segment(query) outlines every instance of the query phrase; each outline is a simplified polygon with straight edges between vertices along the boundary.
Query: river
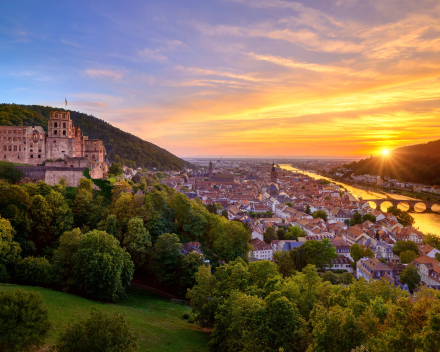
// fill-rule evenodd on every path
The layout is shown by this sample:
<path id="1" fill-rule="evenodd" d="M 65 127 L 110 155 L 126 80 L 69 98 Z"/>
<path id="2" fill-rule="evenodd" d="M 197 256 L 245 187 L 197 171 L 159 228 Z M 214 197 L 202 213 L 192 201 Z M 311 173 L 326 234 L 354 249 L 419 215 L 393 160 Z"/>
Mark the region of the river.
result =
<path id="1" fill-rule="evenodd" d="M 298 172 L 298 171 L 315 179 L 325 179 L 341 185 L 353 195 L 357 198 L 370 199 L 386 199 L 387 195 L 394 199 L 405 200 L 413 200 L 416 198 L 412 198 L 401 195 L 385 193 L 385 192 L 381 193 L 363 189 L 339 182 L 312 172 L 299 170 L 287 164 L 281 164 L 278 166 L 288 171 Z M 415 212 L 410 214 L 415 218 L 415 223 L 413 226 L 424 233 L 432 233 L 440 235 L 440 213 L 423 213 Z M 387 207 L 391 205 L 391 203 L 386 204 L 382 204 L 382 210 L 385 211 Z M 416 211 L 421 209 L 416 207 Z M 403 207 L 402 210 L 406 210 Z"/>

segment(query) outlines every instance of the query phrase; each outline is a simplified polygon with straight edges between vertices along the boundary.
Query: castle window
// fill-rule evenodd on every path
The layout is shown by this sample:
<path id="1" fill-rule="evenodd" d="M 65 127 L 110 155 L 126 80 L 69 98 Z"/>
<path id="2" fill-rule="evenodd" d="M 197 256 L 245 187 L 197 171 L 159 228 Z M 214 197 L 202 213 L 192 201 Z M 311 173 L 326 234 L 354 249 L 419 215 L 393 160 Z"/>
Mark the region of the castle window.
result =
<path id="1" fill-rule="evenodd" d="M 57 124 L 57 122 L 55 122 L 54 125 L 55 128 L 58 127 Z"/>
<path id="2" fill-rule="evenodd" d="M 33 155 L 29 156 L 32 158 L 33 158 Z"/>
<path id="3" fill-rule="evenodd" d="M 66 131 L 64 129 L 63 134 L 64 135 L 66 135 Z"/>
<path id="4" fill-rule="evenodd" d="M 11 151 L 12 151 L 12 146 L 9 146 L 8 150 Z"/>
<path id="5" fill-rule="evenodd" d="M 66 123 L 63 123 L 63 128 L 66 128 Z"/>
<path id="6" fill-rule="evenodd" d="M 18 154 L 17 158 L 19 159 L 20 157 Z"/>
<path id="7" fill-rule="evenodd" d="M 19 146 L 19 151 L 21 151 L 21 146 Z"/>
<path id="8" fill-rule="evenodd" d="M 54 130 L 54 135 L 57 135 L 57 130 Z"/>
<path id="9" fill-rule="evenodd" d="M 17 146 L 15 144 L 13 147 L 14 152 L 15 151 L 17 151 Z"/>
<path id="10" fill-rule="evenodd" d="M 7 151 L 7 146 L 5 144 L 3 147 L 4 152 L 5 151 Z"/>
<path id="11" fill-rule="evenodd" d="M 4 155 L 4 159 L 6 159 L 6 155 Z"/>
<path id="12" fill-rule="evenodd" d="M 38 158 L 41 158 L 41 155 L 38 155 Z"/>

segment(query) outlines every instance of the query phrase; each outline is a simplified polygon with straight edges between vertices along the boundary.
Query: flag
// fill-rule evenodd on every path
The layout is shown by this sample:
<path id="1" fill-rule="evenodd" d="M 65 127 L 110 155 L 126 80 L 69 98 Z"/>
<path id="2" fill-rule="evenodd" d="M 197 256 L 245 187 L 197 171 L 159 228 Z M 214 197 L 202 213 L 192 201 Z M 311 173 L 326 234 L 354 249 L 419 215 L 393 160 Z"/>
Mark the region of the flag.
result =
<path id="1" fill-rule="evenodd" d="M 65 105 L 67 108 L 67 99 L 65 97 Z"/>

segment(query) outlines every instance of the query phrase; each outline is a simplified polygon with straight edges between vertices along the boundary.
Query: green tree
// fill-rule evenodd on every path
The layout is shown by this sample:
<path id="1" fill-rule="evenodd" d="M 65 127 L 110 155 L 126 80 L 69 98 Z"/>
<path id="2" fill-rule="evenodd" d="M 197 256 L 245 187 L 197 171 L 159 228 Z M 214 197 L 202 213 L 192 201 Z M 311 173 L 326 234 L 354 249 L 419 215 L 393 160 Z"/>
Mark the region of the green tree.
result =
<path id="1" fill-rule="evenodd" d="M 288 207 L 292 207 L 293 206 L 292 202 L 289 201 L 285 203 Z"/>
<path id="2" fill-rule="evenodd" d="M 285 278 L 292 276 L 295 272 L 295 263 L 290 251 L 275 251 L 273 255 L 273 260 L 277 267 L 278 272 Z"/>
<path id="3" fill-rule="evenodd" d="M 294 240 L 298 241 L 298 238 L 302 236 L 304 236 L 304 231 L 297 225 L 293 226 L 290 226 L 285 236 L 286 241 L 287 240 Z"/>
<path id="4" fill-rule="evenodd" d="M 92 308 L 90 316 L 70 323 L 67 328 L 58 338 L 54 348 L 58 352 L 74 352 L 81 351 L 98 352 L 123 351 L 131 352 L 138 351 L 140 338 L 139 334 L 134 331 L 131 327 L 125 316 L 117 312 L 111 314 L 100 311 L 95 308 Z"/>
<path id="5" fill-rule="evenodd" d="M 427 244 L 439 250 L 440 250 L 440 236 L 435 235 L 431 233 L 429 233 L 425 235 L 423 240 L 423 244 Z"/>
<path id="6" fill-rule="evenodd" d="M 72 279 L 72 273 L 74 265 L 74 256 L 78 250 L 78 246 L 84 236 L 79 228 L 76 228 L 71 231 L 65 232 L 60 238 L 59 243 L 59 247 L 54 251 L 53 258 L 53 264 L 55 272 L 59 275 L 66 280 Z"/>
<path id="7" fill-rule="evenodd" d="M 124 249 L 120 247 L 117 239 L 103 231 L 93 230 L 83 236 L 78 244 L 78 250 L 73 256 L 74 264 L 72 274 L 71 286 L 82 291 L 86 294 L 96 299 L 111 301 L 115 301 L 125 298 L 127 289 L 132 279 L 134 270 L 134 266 L 129 254 Z"/>
<path id="8" fill-rule="evenodd" d="M 363 216 L 356 211 L 354 215 L 353 216 L 353 220 L 352 218 L 353 225 L 360 224 L 363 222 L 362 217 Z"/>
<path id="9" fill-rule="evenodd" d="M 122 167 L 120 163 L 114 162 L 109 168 L 108 173 L 111 175 L 119 175 L 123 173 L 123 171 Z"/>
<path id="10" fill-rule="evenodd" d="M 376 221 L 376 217 L 372 214 L 367 214 L 369 213 L 362 215 L 362 222 L 369 221 L 373 223 L 377 222 Z"/>
<path id="11" fill-rule="evenodd" d="M 322 220 L 327 221 L 327 218 L 328 216 L 326 212 L 322 210 L 317 210 L 319 211 L 315 211 L 312 215 L 314 219 L 319 218 L 324 219 Z"/>
<path id="12" fill-rule="evenodd" d="M 23 175 L 23 172 L 19 169 L 16 168 L 12 163 L 4 161 L 0 161 L 0 180 L 2 179 L 8 181 L 6 182 L 14 183 L 18 183 L 21 179 Z"/>
<path id="13" fill-rule="evenodd" d="M 339 282 L 337 275 L 331 271 L 326 271 L 323 276 L 323 281 L 327 281 L 334 285 L 338 284 Z"/>
<path id="14" fill-rule="evenodd" d="M 30 213 L 32 221 L 32 231 L 34 242 L 40 245 L 40 249 L 44 244 L 48 244 L 51 238 L 50 233 L 50 224 L 52 219 L 52 215 L 51 210 L 49 205 L 43 196 L 39 195 L 35 195 L 31 200 L 30 209 Z"/>
<path id="15" fill-rule="evenodd" d="M 315 265 L 323 271 L 327 263 L 331 269 L 332 265 L 333 267 L 332 260 L 338 257 L 335 249 L 331 243 L 327 239 L 323 239 L 325 240 L 319 241 L 314 240 L 306 241 L 301 247 L 304 254 L 304 257 L 307 263 Z"/>
<path id="16" fill-rule="evenodd" d="M 272 242 L 270 241 L 276 240 L 278 239 L 276 231 L 274 227 L 270 226 L 266 229 L 266 230 L 263 235 L 264 239 L 265 242 L 269 244 Z"/>
<path id="17" fill-rule="evenodd" d="M 278 239 L 282 240 L 285 239 L 286 231 L 285 233 L 284 227 L 283 229 L 282 227 L 278 229 L 276 233 Z"/>
<path id="18" fill-rule="evenodd" d="M 41 347 L 48 336 L 51 326 L 49 318 L 49 313 L 43 302 L 41 295 L 35 292 L 16 289 L 11 291 L 0 291 L 0 351 L 10 352 L 28 351 L 32 349 Z"/>
<path id="19" fill-rule="evenodd" d="M 17 282 L 23 285 L 33 285 L 42 286 L 46 287 L 51 286 L 54 280 L 54 271 L 52 266 L 46 258 L 25 257 L 21 262 L 17 264 L 16 271 L 16 278 Z"/>
<path id="20" fill-rule="evenodd" d="M 351 246 L 350 247 L 350 254 L 356 264 L 360 259 L 365 257 L 374 258 L 374 254 L 370 248 L 355 243 Z"/>
<path id="21" fill-rule="evenodd" d="M 200 266 L 204 266 L 209 267 L 208 263 L 205 263 L 205 259 L 203 255 L 197 252 L 193 251 L 184 256 L 181 257 L 181 264 L 180 281 L 179 281 L 182 293 L 182 297 L 186 295 L 188 289 L 192 289 L 196 282 L 195 276 L 198 271 Z"/>
<path id="22" fill-rule="evenodd" d="M 400 281 L 405 284 L 407 284 L 409 289 L 411 292 L 420 284 L 421 278 L 419 274 L 418 273 L 417 268 L 412 265 L 408 265 L 402 272 L 400 277 Z"/>
<path id="23" fill-rule="evenodd" d="M 7 219 L 3 219 L 0 215 L 0 282 L 8 282 L 10 279 L 10 274 L 15 265 L 19 262 L 21 258 L 20 253 L 21 253 L 21 249 L 19 244 L 13 240 L 15 232 L 10 223 Z"/>
<path id="24" fill-rule="evenodd" d="M 413 251 L 411 250 L 407 250 L 400 253 L 400 259 L 402 264 L 406 264 L 410 263 L 419 256 Z"/>
<path id="25" fill-rule="evenodd" d="M 438 261 L 440 261 L 440 253 L 436 253 L 435 255 L 435 259 Z"/>
<path id="26" fill-rule="evenodd" d="M 305 209 L 306 214 L 311 214 L 311 209 L 309 205 L 307 205 L 306 210 Z M 303 186 L 302 188 L 304 189 Z"/>
<path id="27" fill-rule="evenodd" d="M 175 234 L 163 234 L 159 236 L 157 241 L 155 245 L 153 254 L 156 268 L 156 276 L 158 280 L 165 283 L 169 285 L 174 283 L 176 279 L 178 272 L 180 264 L 180 259 L 182 255 L 181 251 L 182 245 L 177 235 Z"/>
<path id="28" fill-rule="evenodd" d="M 145 266 L 147 258 L 147 254 L 150 248 L 152 243 L 150 234 L 145 228 L 143 224 L 143 220 L 140 218 L 132 218 L 128 223 L 128 230 L 124 237 L 123 241 L 123 245 L 127 251 L 131 256 L 131 258 L 137 268 L 141 268 Z"/>
<path id="29" fill-rule="evenodd" d="M 396 241 L 392 249 L 393 249 L 393 253 L 399 256 L 400 256 L 401 253 L 408 250 L 412 251 L 418 255 L 419 254 L 419 250 L 417 245 L 415 242 L 411 241 Z"/>

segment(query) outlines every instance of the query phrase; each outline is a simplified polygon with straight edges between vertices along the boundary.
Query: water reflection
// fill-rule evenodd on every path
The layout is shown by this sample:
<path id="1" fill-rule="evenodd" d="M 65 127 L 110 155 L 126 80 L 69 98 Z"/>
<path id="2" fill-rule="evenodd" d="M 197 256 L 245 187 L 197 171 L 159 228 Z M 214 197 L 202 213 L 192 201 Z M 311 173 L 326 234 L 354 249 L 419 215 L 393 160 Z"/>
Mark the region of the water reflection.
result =
<path id="1" fill-rule="evenodd" d="M 379 192 L 363 189 L 332 180 L 333 179 L 318 175 L 312 172 L 304 171 L 294 168 L 291 165 L 285 164 L 278 165 L 283 169 L 295 172 L 300 172 L 315 179 L 325 179 L 336 183 L 343 186 L 347 190 L 357 198 L 370 199 L 386 199 L 388 196 L 394 199 L 403 200 L 415 200 L 415 198 L 395 194 L 391 194 L 384 192 Z M 410 214 L 414 217 L 415 221 L 414 227 L 425 233 L 434 233 L 440 235 L 440 214 L 432 213 L 421 213 L 426 207 L 422 202 L 423 206 L 419 208 L 418 203 L 415 208 L 416 212 Z M 435 205 L 431 210 L 440 212 L 440 205 Z M 388 206 L 392 205 L 388 201 Z M 399 203 L 403 207 L 404 203 Z"/>

